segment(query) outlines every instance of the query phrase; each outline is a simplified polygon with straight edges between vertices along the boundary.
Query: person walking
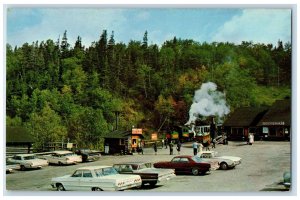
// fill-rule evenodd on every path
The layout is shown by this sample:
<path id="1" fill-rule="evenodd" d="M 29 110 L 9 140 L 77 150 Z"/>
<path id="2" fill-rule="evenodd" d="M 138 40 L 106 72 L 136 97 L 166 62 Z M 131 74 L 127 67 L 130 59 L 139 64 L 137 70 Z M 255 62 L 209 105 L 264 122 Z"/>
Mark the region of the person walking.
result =
<path id="1" fill-rule="evenodd" d="M 169 145 L 170 151 L 170 155 L 173 155 L 173 145 L 172 140 Z"/>
<path id="2" fill-rule="evenodd" d="M 216 141 L 215 137 L 212 141 L 212 148 L 215 148 Z"/>
<path id="3" fill-rule="evenodd" d="M 157 146 L 156 141 L 153 146 L 153 147 L 155 154 L 156 156 L 157 154 Z"/>
<path id="4" fill-rule="evenodd" d="M 164 141 L 165 149 L 167 149 L 168 143 L 168 139 L 167 137 Z"/>
<path id="5" fill-rule="evenodd" d="M 139 145 L 139 155 L 141 153 L 143 156 L 143 142 L 140 142 Z"/>
<path id="6" fill-rule="evenodd" d="M 193 144 L 192 145 L 194 155 L 197 155 L 198 149 L 198 144 L 196 140 L 195 140 Z"/>
<path id="7" fill-rule="evenodd" d="M 254 142 L 254 137 L 253 133 L 249 133 L 249 145 L 252 145 Z"/>
<path id="8" fill-rule="evenodd" d="M 178 139 L 177 147 L 176 147 L 178 154 L 180 154 L 181 146 L 181 144 L 179 140 Z"/>
<path id="9" fill-rule="evenodd" d="M 198 146 L 198 152 L 200 156 L 202 153 L 203 147 L 202 143 L 199 143 Z"/>

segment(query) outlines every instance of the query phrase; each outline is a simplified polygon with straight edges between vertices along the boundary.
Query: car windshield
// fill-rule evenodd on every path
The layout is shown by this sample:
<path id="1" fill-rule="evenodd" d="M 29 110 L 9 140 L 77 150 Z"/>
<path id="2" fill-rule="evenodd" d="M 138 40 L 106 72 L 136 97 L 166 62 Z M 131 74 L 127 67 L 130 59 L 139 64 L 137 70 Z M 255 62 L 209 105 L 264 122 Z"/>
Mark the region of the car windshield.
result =
<path id="1" fill-rule="evenodd" d="M 66 154 L 61 154 L 61 156 L 73 156 L 75 154 L 71 153 L 64 153 Z"/>
<path id="2" fill-rule="evenodd" d="M 140 169 L 144 169 L 149 168 L 145 165 L 147 164 L 140 164 L 138 168 Z M 135 170 L 136 170 L 136 169 L 135 168 Z"/>
<path id="3" fill-rule="evenodd" d="M 81 151 L 83 153 L 88 153 L 92 151 L 89 149 L 79 149 L 79 151 Z"/>
<path id="4" fill-rule="evenodd" d="M 37 158 L 33 155 L 29 156 L 25 156 L 24 159 L 24 160 L 28 160 L 35 159 Z"/>
<path id="5" fill-rule="evenodd" d="M 112 175 L 118 174 L 118 173 L 115 168 L 111 167 L 106 167 L 108 168 L 96 169 L 95 172 L 96 176 L 98 177 Z"/>
<path id="6" fill-rule="evenodd" d="M 200 157 L 196 156 L 192 157 L 192 160 L 198 163 L 202 162 L 202 159 Z"/>

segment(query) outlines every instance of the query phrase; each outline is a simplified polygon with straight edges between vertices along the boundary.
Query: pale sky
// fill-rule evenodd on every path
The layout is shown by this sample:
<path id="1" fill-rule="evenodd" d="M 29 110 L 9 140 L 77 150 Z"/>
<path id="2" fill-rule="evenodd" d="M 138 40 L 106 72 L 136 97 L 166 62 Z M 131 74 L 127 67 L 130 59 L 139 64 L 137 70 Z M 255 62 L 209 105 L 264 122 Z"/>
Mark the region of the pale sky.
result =
<path id="1" fill-rule="evenodd" d="M 291 42 L 291 9 L 279 9 L 269 8 L 265 9 L 257 8 L 248 8 L 244 9 L 234 8 L 179 8 L 165 7 L 159 8 L 141 7 L 137 8 L 123 7 L 118 8 L 100 7 L 78 7 L 64 6 L 40 7 L 27 5 L 23 7 L 19 5 L 18 7 L 8 6 L 6 14 L 6 42 L 13 46 L 20 46 L 26 42 L 31 43 L 37 41 L 41 42 L 50 39 L 56 41 L 67 30 L 68 42 L 73 46 L 78 35 L 81 36 L 83 44 L 87 47 L 94 41 L 98 41 L 103 29 L 107 30 L 109 39 L 112 31 L 114 31 L 114 37 L 116 42 L 122 42 L 126 44 L 131 40 L 142 41 L 145 31 L 148 30 L 148 43 L 161 44 L 167 40 L 171 39 L 175 36 L 182 39 L 192 39 L 198 42 L 231 42 L 239 44 L 243 41 L 251 41 L 254 43 L 277 44 L 278 40 L 285 42 Z"/>

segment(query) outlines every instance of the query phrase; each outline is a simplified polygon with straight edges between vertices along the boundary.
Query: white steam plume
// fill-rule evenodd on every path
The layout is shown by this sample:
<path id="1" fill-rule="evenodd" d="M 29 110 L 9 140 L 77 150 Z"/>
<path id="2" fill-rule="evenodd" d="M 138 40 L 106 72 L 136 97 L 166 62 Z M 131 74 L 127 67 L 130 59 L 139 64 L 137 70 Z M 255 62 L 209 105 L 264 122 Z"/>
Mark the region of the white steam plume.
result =
<path id="1" fill-rule="evenodd" d="M 229 107 L 226 104 L 225 96 L 222 92 L 218 91 L 217 90 L 217 86 L 215 83 L 211 82 L 207 82 L 202 84 L 200 89 L 195 92 L 195 95 L 189 113 L 189 120 L 186 124 L 186 125 L 190 125 L 190 124 L 195 122 L 199 116 L 205 117 L 212 116 L 218 116 L 219 119 L 225 115 L 227 115 L 230 111 Z"/>

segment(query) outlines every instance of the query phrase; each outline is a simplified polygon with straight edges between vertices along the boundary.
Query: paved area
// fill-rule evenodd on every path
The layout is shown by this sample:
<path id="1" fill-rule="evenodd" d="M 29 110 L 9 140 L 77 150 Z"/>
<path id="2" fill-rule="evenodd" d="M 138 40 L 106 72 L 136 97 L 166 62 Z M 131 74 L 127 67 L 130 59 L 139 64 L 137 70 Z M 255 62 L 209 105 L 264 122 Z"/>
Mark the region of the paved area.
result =
<path id="1" fill-rule="evenodd" d="M 180 175 L 162 185 L 158 185 L 154 188 L 144 188 L 125 191 L 126 192 L 192 192 L 204 194 L 208 194 L 212 192 L 241 192 L 241 194 L 247 192 L 255 192 L 286 191 L 282 184 L 282 176 L 285 171 L 289 171 L 291 166 L 291 143 L 286 141 L 278 142 L 262 141 L 258 141 L 251 145 L 247 145 L 243 142 L 231 142 L 227 145 L 218 145 L 213 150 L 217 151 L 219 155 L 224 155 L 237 156 L 242 158 L 242 164 L 231 170 L 218 170 L 214 171 L 210 174 L 202 176 Z M 115 163 L 131 161 L 140 161 L 147 162 L 168 161 L 178 154 L 174 147 L 174 155 L 169 155 L 169 149 L 159 147 L 156 156 L 152 148 L 146 148 L 143 155 L 139 154 L 119 156 L 103 156 L 99 161 L 86 163 L 81 163 L 77 165 L 65 166 L 52 166 L 46 167 L 40 170 L 30 170 L 23 172 L 18 171 L 12 174 L 6 175 L 6 188 L 8 192 L 21 191 L 54 191 L 50 185 L 51 178 L 72 173 L 77 167 L 92 165 L 111 165 Z M 191 147 L 191 143 L 184 143 L 179 154 L 186 155 L 192 155 L 193 151 Z"/>

